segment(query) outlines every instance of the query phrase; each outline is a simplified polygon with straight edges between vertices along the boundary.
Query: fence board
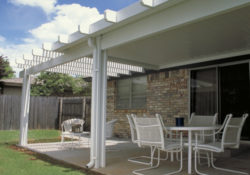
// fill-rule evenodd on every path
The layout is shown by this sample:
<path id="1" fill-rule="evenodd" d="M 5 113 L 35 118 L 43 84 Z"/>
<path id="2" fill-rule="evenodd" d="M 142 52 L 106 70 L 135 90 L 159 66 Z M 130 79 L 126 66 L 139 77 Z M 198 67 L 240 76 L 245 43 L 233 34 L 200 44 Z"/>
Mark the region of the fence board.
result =
<path id="1" fill-rule="evenodd" d="M 29 129 L 57 129 L 58 123 L 58 98 L 56 97 L 31 97 L 30 101 L 29 122 Z M 20 121 L 21 101 L 21 97 L 19 96 L 5 95 L 0 95 L 0 130 L 8 130 L 19 129 L 20 125 Z"/>

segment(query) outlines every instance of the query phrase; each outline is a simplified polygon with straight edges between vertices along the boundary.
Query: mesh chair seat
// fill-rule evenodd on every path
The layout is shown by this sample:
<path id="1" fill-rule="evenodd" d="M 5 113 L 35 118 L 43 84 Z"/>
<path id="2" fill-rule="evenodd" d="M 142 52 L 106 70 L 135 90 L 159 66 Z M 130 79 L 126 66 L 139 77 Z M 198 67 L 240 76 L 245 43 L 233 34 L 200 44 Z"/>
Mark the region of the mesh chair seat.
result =
<path id="1" fill-rule="evenodd" d="M 209 142 L 211 143 L 204 144 L 200 143 L 200 144 L 195 145 L 195 149 L 204 150 L 208 150 L 216 152 L 219 152 L 223 151 L 221 149 L 221 142 Z"/>
<path id="2" fill-rule="evenodd" d="M 180 143 L 180 139 L 179 142 L 173 142 L 169 140 L 165 140 L 164 149 L 162 150 L 168 151 L 180 149 L 182 149 L 182 145 Z"/>

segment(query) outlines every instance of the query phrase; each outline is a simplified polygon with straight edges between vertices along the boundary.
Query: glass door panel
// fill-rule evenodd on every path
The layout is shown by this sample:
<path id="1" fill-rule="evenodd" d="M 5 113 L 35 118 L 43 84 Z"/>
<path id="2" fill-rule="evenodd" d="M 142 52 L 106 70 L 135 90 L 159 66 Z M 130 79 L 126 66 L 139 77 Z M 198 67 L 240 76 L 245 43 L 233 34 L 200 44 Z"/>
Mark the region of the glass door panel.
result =
<path id="1" fill-rule="evenodd" d="M 194 112 L 197 114 L 202 115 L 214 115 L 217 111 L 217 72 L 216 68 L 211 68 L 207 69 L 195 70 L 191 71 L 191 113 Z"/>
<path id="2" fill-rule="evenodd" d="M 236 65 L 221 67 L 219 68 L 220 78 L 220 106 L 221 122 L 223 122 L 226 115 L 227 114 L 232 113 L 234 118 L 235 117 L 240 117 L 244 113 L 249 113 L 250 106 L 249 97 L 249 64 L 247 63 L 243 63 L 245 64 L 240 64 Z M 250 119 L 248 118 L 244 126 L 242 133 L 242 139 L 246 139 L 249 140 L 250 138 L 250 128 L 249 130 L 250 123 Z"/>

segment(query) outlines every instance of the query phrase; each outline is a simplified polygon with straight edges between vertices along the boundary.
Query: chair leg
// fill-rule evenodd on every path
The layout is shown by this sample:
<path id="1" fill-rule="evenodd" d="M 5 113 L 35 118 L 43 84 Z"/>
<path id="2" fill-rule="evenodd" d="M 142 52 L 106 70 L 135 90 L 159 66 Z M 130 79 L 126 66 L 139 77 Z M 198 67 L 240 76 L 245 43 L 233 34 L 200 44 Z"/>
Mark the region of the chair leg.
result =
<path id="1" fill-rule="evenodd" d="M 64 141 L 64 136 L 62 134 L 61 139 L 61 143 L 65 142 Z"/>
<path id="2" fill-rule="evenodd" d="M 183 150 L 181 150 L 180 153 L 180 168 L 176 171 L 174 171 L 163 175 L 170 175 L 178 173 L 182 171 L 183 167 Z M 178 152 L 175 153 L 178 155 Z"/>
<path id="3" fill-rule="evenodd" d="M 197 155 L 199 151 L 195 149 L 195 159 L 194 157 L 195 161 L 195 172 L 200 175 L 208 175 L 203 173 L 202 173 L 198 170 L 197 165 Z"/>
<path id="4" fill-rule="evenodd" d="M 203 156 L 202 157 L 200 151 L 198 151 L 198 164 L 201 165 L 207 164 L 205 163 L 201 163 L 201 158 L 206 159 L 207 159 L 207 163 L 208 167 L 210 167 L 210 162 L 209 153 L 207 152 L 206 151 L 206 157 L 204 157 L 205 155 Z"/>
<path id="5" fill-rule="evenodd" d="M 144 158 L 147 159 L 151 159 L 151 156 L 140 156 L 136 157 L 133 157 L 128 159 L 129 162 L 141 164 L 146 165 L 150 165 L 151 164 L 151 160 L 150 162 L 145 162 L 136 160 L 136 159 L 140 159 Z M 168 160 L 168 152 L 166 152 L 166 156 L 164 158 L 160 158 L 160 160 Z M 154 160 L 158 160 L 158 157 L 153 157 Z M 152 152 L 152 149 L 151 150 Z"/>
<path id="6" fill-rule="evenodd" d="M 144 171 L 152 169 L 159 167 L 160 161 L 160 150 L 158 148 L 154 147 L 155 148 L 152 148 L 151 156 L 151 160 L 150 163 L 151 161 L 151 166 L 146 168 L 135 170 L 134 169 L 133 174 L 140 175 L 145 175 L 139 172 Z M 158 164 L 154 165 L 153 166 L 154 154 L 157 148 L 158 151 L 157 162 L 157 163 Z"/>
<path id="7" fill-rule="evenodd" d="M 234 170 L 228 169 L 217 167 L 214 165 L 213 158 L 213 152 L 211 152 L 211 164 L 214 169 L 217 169 L 223 171 L 234 173 L 248 175 L 248 173 Z"/>

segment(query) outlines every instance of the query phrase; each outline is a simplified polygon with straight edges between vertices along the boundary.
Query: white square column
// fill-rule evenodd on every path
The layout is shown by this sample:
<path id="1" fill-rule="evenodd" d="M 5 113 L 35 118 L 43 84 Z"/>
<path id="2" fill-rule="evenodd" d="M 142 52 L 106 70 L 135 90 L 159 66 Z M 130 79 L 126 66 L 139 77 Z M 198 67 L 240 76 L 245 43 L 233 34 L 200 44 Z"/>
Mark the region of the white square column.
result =
<path id="1" fill-rule="evenodd" d="M 93 63 L 92 84 L 91 117 L 91 145 L 90 156 L 91 162 L 86 166 L 90 167 L 94 166 L 96 168 L 105 167 L 106 163 L 106 151 L 105 147 L 106 137 L 106 104 L 107 70 L 107 56 L 106 51 L 102 51 L 100 43 L 101 43 L 101 37 L 89 40 L 90 44 L 93 48 Z"/>
<path id="2" fill-rule="evenodd" d="M 107 53 L 105 49 L 102 53 L 101 66 L 102 86 L 101 88 L 102 92 L 101 93 L 102 97 L 101 109 L 101 144 L 101 150 L 100 157 L 101 155 L 100 161 L 100 165 L 102 168 L 106 166 L 106 110 L 107 104 L 106 106 L 107 96 L 107 56 L 108 58 Z"/>
<path id="3" fill-rule="evenodd" d="M 20 133 L 19 144 L 20 146 L 24 146 L 27 145 L 28 135 L 28 124 L 29 116 L 30 98 L 30 75 L 28 75 L 26 74 L 26 70 L 24 70 L 23 84 L 22 89 L 21 107 L 20 122 Z"/>

